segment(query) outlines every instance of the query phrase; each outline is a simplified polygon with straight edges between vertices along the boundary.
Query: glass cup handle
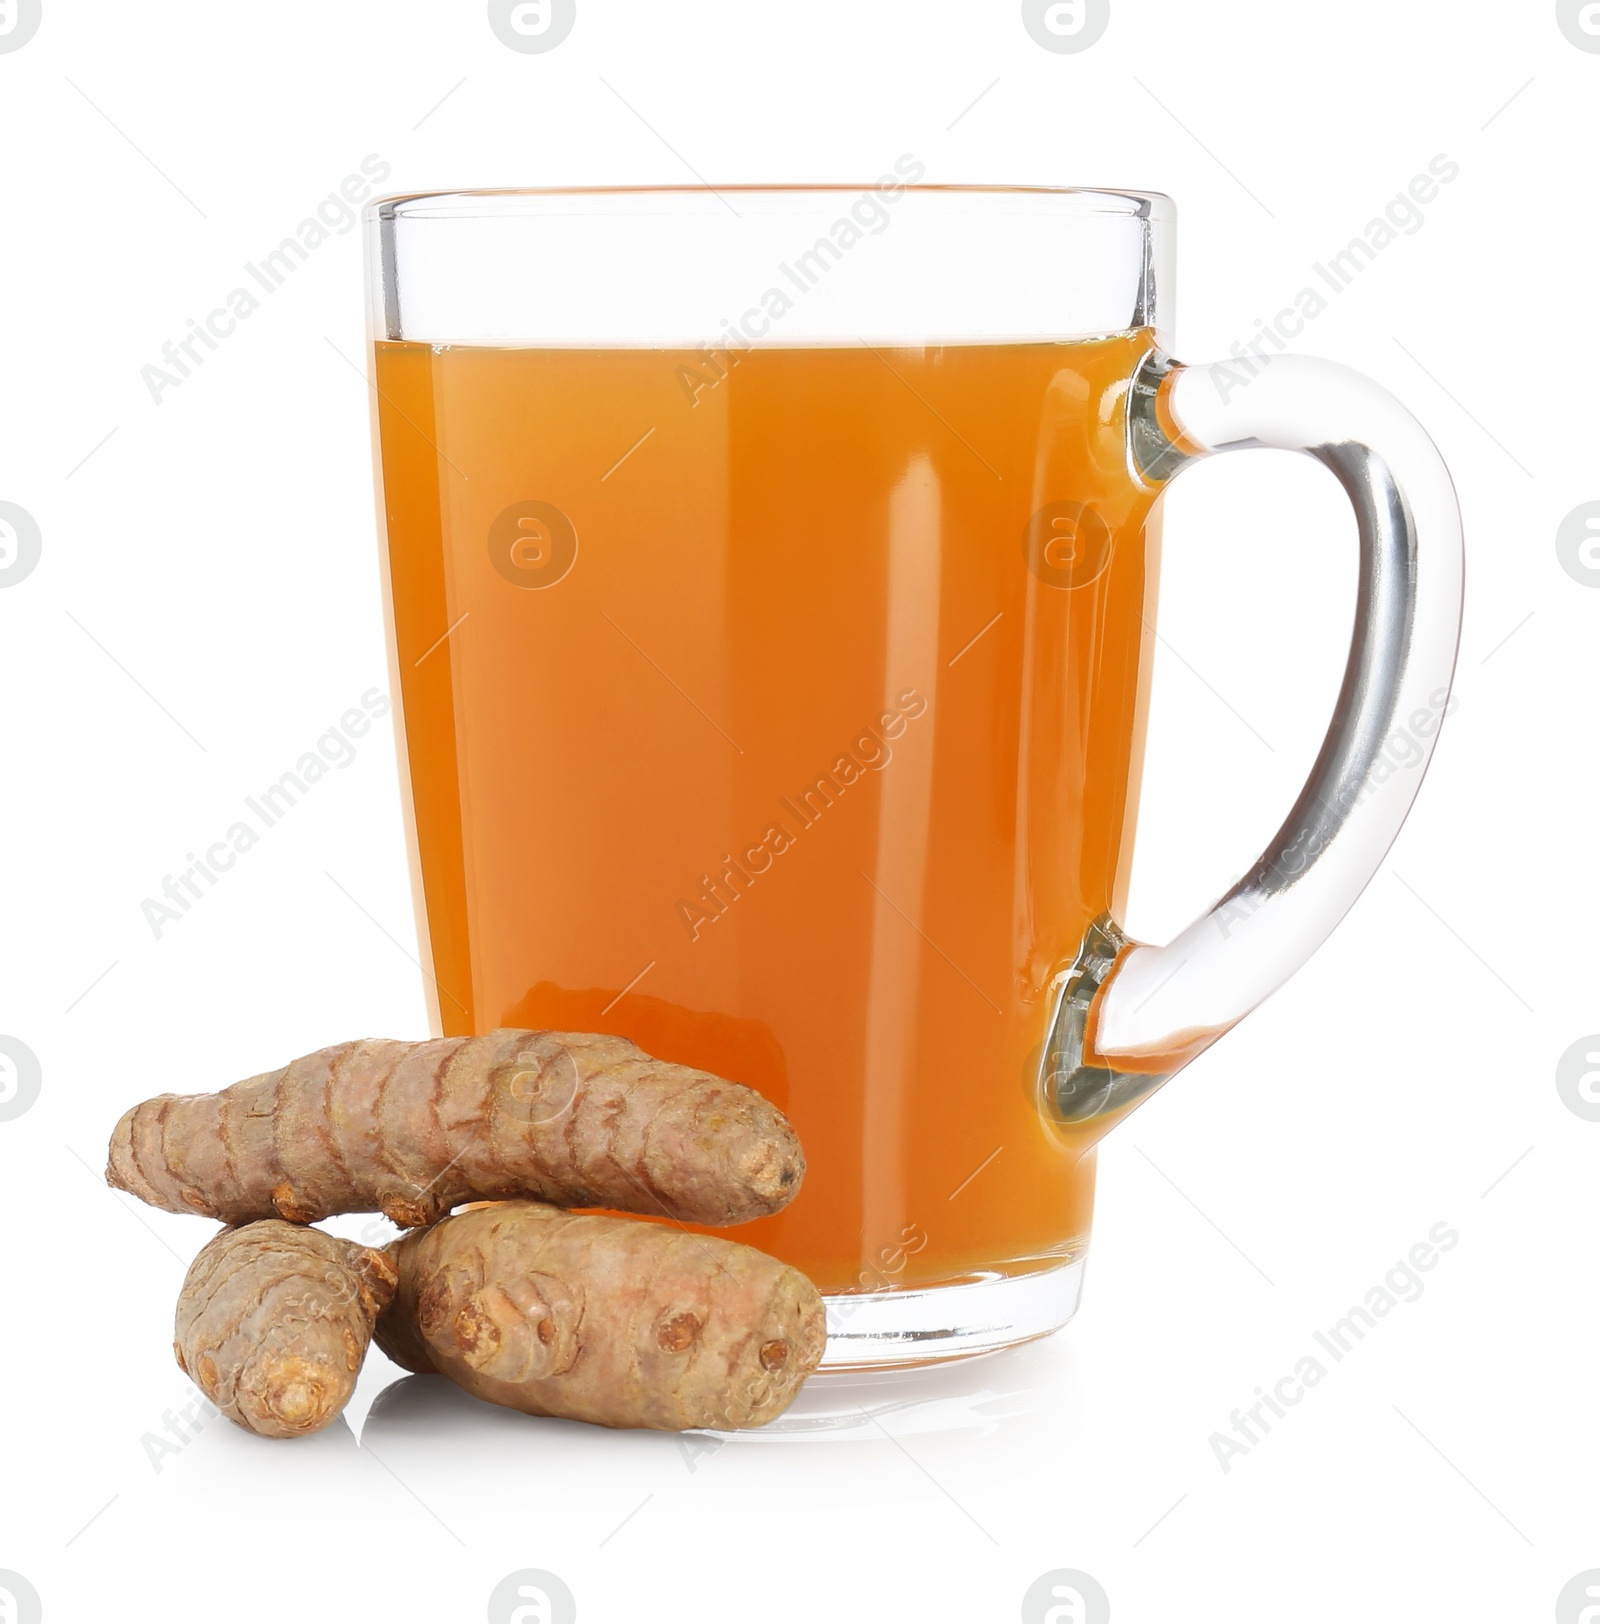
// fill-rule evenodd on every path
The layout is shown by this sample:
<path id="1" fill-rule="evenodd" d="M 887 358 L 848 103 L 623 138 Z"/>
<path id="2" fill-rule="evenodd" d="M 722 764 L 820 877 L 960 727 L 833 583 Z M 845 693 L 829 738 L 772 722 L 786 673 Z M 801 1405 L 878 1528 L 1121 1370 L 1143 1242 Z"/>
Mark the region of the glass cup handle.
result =
<path id="1" fill-rule="evenodd" d="M 1359 585 L 1351 649 L 1334 715 L 1312 772 L 1283 825 L 1253 867 L 1211 908 L 1164 947 L 1135 943 L 1106 915 L 1091 927 L 1079 957 L 1062 978 L 1060 1000 L 1042 1068 L 1046 1108 L 1059 1120 L 1105 1128 L 1174 1074 L 1286 981 L 1327 937 L 1375 873 L 1415 798 L 1448 700 L 1460 628 L 1463 563 L 1460 513 L 1448 470 L 1422 426 L 1387 391 L 1342 365 L 1301 357 L 1275 356 L 1250 378 L 1235 361 L 1189 368 L 1153 354 L 1134 381 L 1129 414 L 1130 451 L 1142 474 L 1158 483 L 1208 454 L 1258 447 L 1289 449 L 1314 457 L 1333 473 L 1355 509 L 1359 534 Z M 1402 729 L 1421 742 L 1421 758 L 1399 768 L 1385 749 Z"/>

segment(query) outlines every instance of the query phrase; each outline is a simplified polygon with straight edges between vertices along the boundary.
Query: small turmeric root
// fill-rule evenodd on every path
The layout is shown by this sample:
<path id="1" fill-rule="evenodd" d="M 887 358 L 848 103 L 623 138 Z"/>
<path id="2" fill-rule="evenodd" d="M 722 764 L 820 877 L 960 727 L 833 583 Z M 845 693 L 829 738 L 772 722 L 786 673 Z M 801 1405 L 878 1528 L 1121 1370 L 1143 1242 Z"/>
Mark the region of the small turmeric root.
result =
<path id="1" fill-rule="evenodd" d="M 378 1313 L 391 1300 L 396 1284 L 395 1266 L 385 1254 L 303 1226 L 271 1219 L 220 1233 L 197 1255 L 187 1275 L 177 1308 L 174 1349 L 178 1364 L 231 1422 L 270 1439 L 297 1437 L 319 1430 L 339 1416 L 353 1391 Z"/>
<path id="2" fill-rule="evenodd" d="M 662 1225 L 596 1215 L 574 1215 L 531 1201 L 516 1201 L 471 1208 L 389 1246 L 400 1285 L 377 1325 L 376 1338 L 384 1353 L 410 1371 L 441 1373 L 477 1397 L 535 1415 L 557 1416 L 615 1427 L 728 1429 L 758 1426 L 782 1413 L 821 1358 L 825 1340 L 825 1314 L 819 1292 L 803 1274 L 747 1246 Z"/>
<path id="3" fill-rule="evenodd" d="M 303 1225 L 337 1213 L 380 1210 L 401 1227 L 425 1226 L 464 1201 L 529 1196 L 564 1206 L 602 1206 L 712 1225 L 738 1224 L 779 1211 L 798 1190 L 806 1166 L 797 1138 L 783 1114 L 754 1091 L 694 1069 L 654 1060 L 622 1037 L 504 1029 L 484 1036 L 408 1042 L 365 1040 L 329 1047 L 211 1095 L 159 1096 L 126 1112 L 111 1137 L 107 1182 L 167 1211 L 204 1214 L 234 1225 L 275 1216 Z"/>

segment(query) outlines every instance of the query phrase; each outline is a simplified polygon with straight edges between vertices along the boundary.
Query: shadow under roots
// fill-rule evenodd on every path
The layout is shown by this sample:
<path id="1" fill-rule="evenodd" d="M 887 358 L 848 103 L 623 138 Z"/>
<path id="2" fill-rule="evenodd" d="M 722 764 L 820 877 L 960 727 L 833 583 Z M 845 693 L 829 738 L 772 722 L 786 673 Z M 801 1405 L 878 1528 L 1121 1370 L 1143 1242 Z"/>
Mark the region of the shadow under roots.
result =
<path id="1" fill-rule="evenodd" d="M 530 1415 L 476 1398 L 440 1375 L 408 1374 L 382 1390 L 372 1402 L 361 1433 L 361 1444 L 382 1452 L 389 1446 L 403 1447 L 438 1443 L 458 1447 L 476 1440 L 518 1447 L 534 1440 L 547 1445 L 578 1439 L 670 1439 L 676 1435 L 654 1433 L 639 1429 L 612 1429 L 575 1421 Z"/>
<path id="2" fill-rule="evenodd" d="M 920 1369 L 865 1373 L 836 1372 L 813 1375 L 784 1414 L 761 1428 L 710 1435 L 746 1446 L 861 1441 L 881 1437 L 884 1426 L 895 1433 L 988 1435 L 1026 1429 L 1062 1387 L 1060 1364 L 1036 1345 Z M 475 1398 L 441 1376 L 410 1374 L 392 1383 L 374 1398 L 360 1440 L 380 1453 L 391 1447 L 464 1443 L 474 1439 L 516 1449 L 536 1440 L 548 1446 L 570 1446 L 582 1438 L 593 1448 L 602 1440 L 646 1447 L 672 1446 L 675 1440 L 696 1435 L 598 1427 L 581 1422 L 531 1416 Z"/>

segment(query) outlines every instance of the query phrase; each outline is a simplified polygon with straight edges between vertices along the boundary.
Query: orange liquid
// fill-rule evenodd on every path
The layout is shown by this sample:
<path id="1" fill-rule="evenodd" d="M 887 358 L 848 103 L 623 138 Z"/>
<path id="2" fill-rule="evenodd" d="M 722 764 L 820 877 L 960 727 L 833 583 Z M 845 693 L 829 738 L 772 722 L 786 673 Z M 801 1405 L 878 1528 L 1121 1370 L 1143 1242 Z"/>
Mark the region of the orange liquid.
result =
<path id="1" fill-rule="evenodd" d="M 693 352 L 460 348 L 382 342 L 376 351 L 394 653 L 403 707 L 419 885 L 441 1030 L 457 1035 L 506 1025 L 619 1032 L 655 1054 L 748 1083 L 787 1110 L 806 1146 L 810 1173 L 789 1210 L 734 1233 L 805 1269 L 826 1291 L 871 1290 L 1042 1268 L 1074 1253 L 1088 1229 L 1094 1162 L 1040 1116 L 1035 1078 L 1056 989 L 1091 919 L 1123 903 L 1143 733 L 1154 551 L 1149 491 L 1130 475 L 1124 431 L 1128 380 L 1154 340 L 1145 333 L 1072 343 L 767 349 L 707 360 Z M 1040 555 L 1036 511 L 1058 501 L 1090 503 L 1105 524 L 1077 553 L 1104 568 L 1069 589 L 1028 562 L 1071 563 L 1071 538 Z"/>

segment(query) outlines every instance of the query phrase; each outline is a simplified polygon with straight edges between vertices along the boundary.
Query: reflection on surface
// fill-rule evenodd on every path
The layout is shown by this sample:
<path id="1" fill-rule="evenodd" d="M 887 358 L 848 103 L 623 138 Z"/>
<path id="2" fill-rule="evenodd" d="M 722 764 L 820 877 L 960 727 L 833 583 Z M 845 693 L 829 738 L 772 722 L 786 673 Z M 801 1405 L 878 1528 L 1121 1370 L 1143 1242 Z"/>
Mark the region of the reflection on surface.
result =
<path id="1" fill-rule="evenodd" d="M 517 1431 L 528 1426 L 532 1418 L 479 1400 L 440 1376 L 413 1374 L 391 1383 L 375 1397 L 362 1430 L 362 1445 L 390 1438 L 445 1436 L 464 1440 L 480 1432 Z"/>
<path id="2" fill-rule="evenodd" d="M 618 1433 L 580 1423 L 529 1416 L 478 1400 L 439 1376 L 410 1375 L 389 1385 L 373 1401 L 361 1434 L 362 1445 L 379 1451 L 445 1442 L 456 1448 L 481 1440 L 514 1448 L 590 1439 L 633 1440 L 647 1448 L 689 1437 L 754 1447 L 763 1445 L 874 1441 L 887 1430 L 896 1435 L 962 1435 L 977 1439 L 1024 1432 L 1029 1422 L 1066 1401 L 1061 1360 L 1048 1341 L 995 1354 L 916 1369 L 884 1372 L 839 1372 L 812 1376 L 785 1415 L 763 1427 L 746 1431 L 684 1435 L 630 1431 Z"/>
<path id="3" fill-rule="evenodd" d="M 182 1518 L 211 1516 L 219 1504 L 231 1505 L 241 1519 L 258 1511 L 303 1500 L 309 1481 L 331 1493 L 334 1485 L 354 1491 L 371 1469 L 364 1461 L 348 1416 L 341 1416 L 317 1433 L 289 1440 L 261 1438 L 233 1424 L 214 1411 L 197 1417 L 197 1426 L 179 1452 L 153 1463 L 141 1454 L 139 1474 L 127 1486 L 172 1497 L 183 1510 L 173 1514 Z"/>
<path id="4" fill-rule="evenodd" d="M 968 1433 L 985 1437 L 1037 1409 L 1038 1397 L 1011 1354 L 996 1354 L 910 1370 L 826 1373 L 811 1377 L 787 1412 L 766 1426 L 751 1432 L 720 1435 L 737 1442 L 808 1442 L 851 1441 L 880 1436 L 886 1422 L 896 1434 Z"/>
<path id="5" fill-rule="evenodd" d="M 484 1446 L 487 1450 L 521 1452 L 536 1446 L 542 1454 L 558 1448 L 570 1449 L 574 1440 L 590 1440 L 606 1453 L 625 1439 L 651 1444 L 676 1436 L 636 1430 L 616 1430 L 580 1422 L 532 1416 L 473 1397 L 440 1375 L 405 1375 L 381 1391 L 373 1401 L 361 1431 L 361 1446 L 385 1454 L 392 1448 L 425 1455 L 435 1454 L 435 1444 L 454 1450 Z"/>
<path id="6" fill-rule="evenodd" d="M 541 1549 L 623 1550 L 638 1542 L 692 1538 L 708 1519 L 785 1518 L 818 1514 L 869 1521 L 886 1540 L 885 1505 L 904 1503 L 909 1517 L 949 1517 L 977 1539 L 950 1494 L 987 1530 L 1008 1526 L 1017 1514 L 1009 1496 L 1030 1462 L 1072 1462 L 1085 1432 L 1079 1350 L 1068 1336 L 1059 1335 L 1007 1352 L 913 1371 L 815 1376 L 785 1415 L 766 1428 L 740 1433 L 676 1433 L 614 1429 L 523 1414 L 473 1398 L 442 1377 L 403 1374 L 374 1352 L 350 1411 L 324 1433 L 288 1444 L 253 1438 L 217 1418 L 159 1475 L 157 1493 L 177 1495 L 183 1518 L 205 1519 L 218 1504 L 250 1516 L 304 1496 L 310 1470 L 323 1500 L 384 1506 L 409 1538 L 449 1551 L 487 1539 L 525 1547 L 534 1528 Z"/>
<path id="7" fill-rule="evenodd" d="M 182 1451 L 184 1464 L 208 1459 L 216 1469 L 262 1472 L 328 1469 L 341 1457 L 353 1458 L 358 1442 L 347 1415 L 341 1415 L 317 1432 L 288 1440 L 260 1437 L 228 1421 L 214 1411 L 199 1418 L 190 1442 Z M 172 1468 L 166 1459 L 160 1460 L 157 1476 Z M 4 1612 L 0 1609 L 0 1624 L 4 1624 Z"/>

